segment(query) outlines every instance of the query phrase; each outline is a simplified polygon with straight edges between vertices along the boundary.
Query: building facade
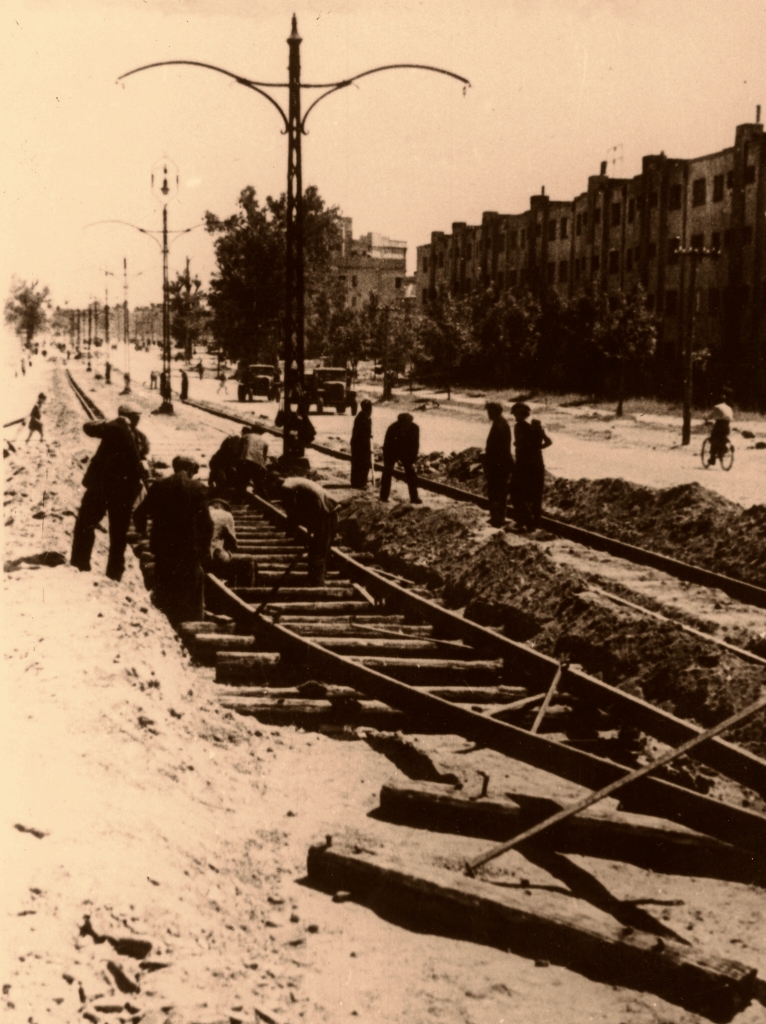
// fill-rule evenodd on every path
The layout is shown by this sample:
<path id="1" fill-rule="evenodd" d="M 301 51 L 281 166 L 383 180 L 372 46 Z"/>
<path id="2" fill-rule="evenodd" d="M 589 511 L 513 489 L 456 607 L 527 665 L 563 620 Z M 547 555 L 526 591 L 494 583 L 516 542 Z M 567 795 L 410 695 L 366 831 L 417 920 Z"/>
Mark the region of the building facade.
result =
<path id="1" fill-rule="evenodd" d="M 407 245 L 405 241 L 392 240 L 377 232 L 371 232 L 357 239 L 352 238 L 352 218 L 343 217 L 342 222 L 342 239 L 340 251 L 335 258 L 336 271 L 345 287 L 346 301 L 351 308 L 361 307 L 372 294 L 376 294 L 383 305 L 395 305 L 404 301 L 406 286 L 406 259 Z"/>
<path id="2" fill-rule="evenodd" d="M 766 404 L 766 141 L 758 107 L 756 122 L 737 126 L 733 145 L 716 153 L 690 159 L 669 158 L 663 154 L 643 157 L 642 173 L 632 178 L 609 178 L 603 163 L 600 174 L 589 177 L 586 191 L 570 201 L 553 201 L 543 192 L 531 198 L 528 211 L 518 214 L 483 213 L 481 225 L 452 224 L 452 233 L 432 232 L 430 244 L 417 248 L 417 304 L 424 309 L 440 295 L 465 296 L 478 289 L 496 292 L 527 290 L 539 295 L 552 288 L 563 300 L 570 300 L 596 282 L 608 293 L 629 292 L 640 283 L 660 323 L 658 363 L 667 368 L 669 388 L 676 386 L 685 334 L 693 324 L 695 349 L 724 354 L 727 371 L 741 396 Z M 698 258 L 692 295 L 690 259 L 678 256 L 678 248 L 713 249 L 718 256 Z"/>

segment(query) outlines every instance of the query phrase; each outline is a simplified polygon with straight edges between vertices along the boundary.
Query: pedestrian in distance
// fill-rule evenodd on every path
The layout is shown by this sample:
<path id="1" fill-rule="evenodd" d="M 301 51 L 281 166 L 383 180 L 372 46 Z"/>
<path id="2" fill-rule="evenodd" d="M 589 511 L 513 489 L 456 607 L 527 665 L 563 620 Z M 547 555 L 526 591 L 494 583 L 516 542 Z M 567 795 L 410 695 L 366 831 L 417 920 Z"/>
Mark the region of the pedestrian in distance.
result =
<path id="1" fill-rule="evenodd" d="M 422 504 L 417 488 L 417 478 L 414 467 L 419 451 L 419 428 L 410 413 L 404 412 L 398 415 L 397 420 L 388 427 L 384 438 L 383 451 L 384 467 L 381 475 L 380 500 L 386 502 L 389 498 L 392 477 L 395 464 L 399 462 L 403 466 L 411 504 Z"/>
<path id="2" fill-rule="evenodd" d="M 111 363 L 107 360 L 105 364 L 105 371 L 104 376 L 105 382 L 108 386 L 111 382 Z"/>
<path id="3" fill-rule="evenodd" d="M 155 558 L 153 601 L 167 616 L 173 624 L 189 621 L 202 621 L 204 614 L 204 564 L 209 558 L 213 525 L 206 498 L 206 489 L 200 481 L 193 479 L 199 468 L 195 459 L 177 455 L 173 460 L 173 475 L 154 482 L 134 514 L 136 528 L 144 537 L 147 532 L 147 520 L 151 518 L 152 524 L 149 547 Z"/>
<path id="4" fill-rule="evenodd" d="M 492 424 L 487 438 L 484 461 L 484 469 L 487 486 L 491 526 L 502 528 L 505 523 L 508 488 L 513 468 L 513 458 L 511 452 L 511 428 L 502 414 L 503 410 L 501 403 L 489 402 L 485 406 L 488 417 Z"/>
<path id="5" fill-rule="evenodd" d="M 281 493 L 287 515 L 286 533 L 299 536 L 299 526 L 305 527 L 309 534 L 308 555 L 308 586 L 324 586 L 325 582 L 328 558 L 337 527 L 337 514 L 335 502 L 318 483 L 302 477 L 287 477 L 282 486 Z"/>
<path id="6" fill-rule="evenodd" d="M 149 388 L 156 390 L 158 389 L 158 382 L 159 378 L 156 370 L 152 370 L 150 374 L 150 381 Z"/>
<path id="7" fill-rule="evenodd" d="M 245 500 L 248 484 L 252 484 L 254 493 L 264 495 L 265 480 L 267 472 L 267 464 L 268 446 L 261 436 L 262 428 L 257 425 L 242 427 L 236 474 L 236 483 L 239 500 Z"/>
<path id="8" fill-rule="evenodd" d="M 197 370 L 200 380 L 202 380 L 204 375 L 204 367 L 201 359 L 195 369 Z"/>
<path id="9" fill-rule="evenodd" d="M 351 487 L 365 491 L 372 464 L 372 453 L 371 449 L 372 437 L 372 402 L 368 399 L 364 399 L 354 421 L 351 438 Z"/>
<path id="10" fill-rule="evenodd" d="M 517 402 L 510 408 L 516 422 L 514 427 L 515 459 L 511 481 L 511 494 L 517 526 L 520 531 L 533 530 L 539 527 L 541 521 L 545 471 L 542 451 L 553 443 L 538 420 L 530 420 L 531 409 L 526 404 Z"/>
<path id="11" fill-rule="evenodd" d="M 120 405 L 116 420 L 84 423 L 83 430 L 88 436 L 100 438 L 100 445 L 92 459 L 83 479 L 85 491 L 74 527 L 71 564 L 81 571 L 90 571 L 96 527 L 108 513 L 110 543 L 106 575 L 117 582 L 122 578 L 125 566 L 124 556 L 133 505 L 140 491 L 143 471 L 135 431 L 141 414 L 130 405 Z"/>
<path id="12" fill-rule="evenodd" d="M 224 394 L 228 395 L 227 384 L 227 379 L 225 371 L 222 369 L 218 375 L 219 386 L 216 393 L 224 392 Z"/>
<path id="13" fill-rule="evenodd" d="M 181 375 L 181 382 L 180 399 L 185 402 L 188 399 L 189 383 L 188 375 L 185 370 L 181 370 L 180 377 Z"/>
<path id="14" fill-rule="evenodd" d="M 34 433 L 39 433 L 39 442 L 43 441 L 42 409 L 46 401 L 46 395 L 39 392 L 37 400 L 29 416 L 29 433 L 25 443 L 28 443 Z"/>
<path id="15" fill-rule="evenodd" d="M 717 459 L 722 459 L 725 454 L 730 433 L 730 427 L 733 420 L 733 411 L 728 402 L 728 392 L 723 392 L 720 397 L 720 401 L 713 407 L 711 417 L 713 423 L 710 435 L 710 452 L 708 460 L 708 467 L 714 466 Z"/>

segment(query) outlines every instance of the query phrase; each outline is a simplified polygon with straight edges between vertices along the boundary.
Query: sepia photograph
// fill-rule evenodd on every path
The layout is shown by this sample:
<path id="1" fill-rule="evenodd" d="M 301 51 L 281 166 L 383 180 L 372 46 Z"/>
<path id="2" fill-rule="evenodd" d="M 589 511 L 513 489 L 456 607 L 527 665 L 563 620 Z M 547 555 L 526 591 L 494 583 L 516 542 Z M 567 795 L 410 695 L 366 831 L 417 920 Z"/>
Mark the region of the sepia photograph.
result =
<path id="1" fill-rule="evenodd" d="M 0 278 L 4 469 L 0 825 L 0 1009 L 9 1024 L 755 1024 L 766 1016 L 766 12 L 763 0 L 5 0 L 1 7 Z"/>

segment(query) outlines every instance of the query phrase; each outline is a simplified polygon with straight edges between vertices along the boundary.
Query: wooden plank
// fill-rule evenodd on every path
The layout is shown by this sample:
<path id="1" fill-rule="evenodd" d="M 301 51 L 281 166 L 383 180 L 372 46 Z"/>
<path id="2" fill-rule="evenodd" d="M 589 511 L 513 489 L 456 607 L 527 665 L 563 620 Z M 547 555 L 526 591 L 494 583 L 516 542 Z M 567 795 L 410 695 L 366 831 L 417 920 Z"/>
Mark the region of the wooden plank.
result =
<path id="1" fill-rule="evenodd" d="M 302 587 L 284 586 L 279 589 L 278 596 L 282 602 L 303 602 L 320 601 L 324 603 L 332 601 L 354 601 L 357 597 L 357 592 L 350 586 L 326 586 Z M 270 597 L 272 588 L 264 587 L 255 587 L 253 588 L 232 588 L 245 602 L 256 604 Z"/>
<path id="2" fill-rule="evenodd" d="M 316 637 L 306 636 L 309 640 L 313 639 L 323 646 L 340 654 L 353 654 L 358 656 L 367 653 L 393 657 L 406 654 L 413 657 L 444 656 L 445 646 L 428 639 L 402 637 L 401 639 L 373 637 L 367 638 L 348 637 Z M 470 658 L 473 652 L 464 646 L 455 645 L 453 658 Z"/>
<path id="3" fill-rule="evenodd" d="M 225 698 L 220 701 L 221 706 L 242 715 L 255 717 L 264 724 L 281 725 L 293 725 L 298 728 L 315 729 L 324 726 L 346 725 L 356 727 L 365 727 L 389 731 L 400 730 L 408 726 L 408 715 L 377 701 L 360 702 L 349 700 L 333 702 L 329 701 L 293 700 L 283 702 L 253 698 Z"/>
<path id="4" fill-rule="evenodd" d="M 655 819 L 612 810 L 601 804 L 565 821 L 550 831 L 547 842 L 557 851 L 632 863 L 649 870 L 682 875 L 719 878 L 766 886 L 766 865 L 756 856 L 713 838 Z M 386 820 L 399 824 L 491 840 L 500 841 L 559 810 L 562 805 L 534 794 L 518 792 L 501 797 L 472 798 L 451 786 L 435 782 L 393 781 L 381 787 L 379 814 Z"/>
<path id="5" fill-rule="evenodd" d="M 216 682 L 220 682 L 253 680 L 262 683 L 265 677 L 273 674 L 281 659 L 281 655 L 277 652 L 242 652 L 220 651 L 216 655 Z"/>
<path id="6" fill-rule="evenodd" d="M 309 882 L 327 892 L 347 891 L 382 915 L 423 930 L 491 945 L 524 957 L 559 964 L 604 982 L 650 992 L 713 1020 L 727 1020 L 750 1003 L 756 992 L 756 970 L 739 962 L 716 957 L 667 938 L 623 926 L 604 913 L 573 897 L 541 890 L 520 890 L 494 886 L 427 865 L 404 866 L 395 854 L 333 839 L 331 846 L 312 846 L 307 857 Z"/>
<path id="7" fill-rule="evenodd" d="M 284 624 L 289 626 L 293 632 L 300 636 L 311 636 L 319 640 L 325 637 L 361 637 L 380 638 L 380 633 L 372 628 L 373 624 L 367 625 L 350 621 L 328 622 L 292 621 L 293 617 L 282 617 L 280 621 Z M 408 625 L 391 623 L 391 629 L 398 631 L 402 638 L 423 637 L 430 637 L 432 630 L 431 625 Z"/>

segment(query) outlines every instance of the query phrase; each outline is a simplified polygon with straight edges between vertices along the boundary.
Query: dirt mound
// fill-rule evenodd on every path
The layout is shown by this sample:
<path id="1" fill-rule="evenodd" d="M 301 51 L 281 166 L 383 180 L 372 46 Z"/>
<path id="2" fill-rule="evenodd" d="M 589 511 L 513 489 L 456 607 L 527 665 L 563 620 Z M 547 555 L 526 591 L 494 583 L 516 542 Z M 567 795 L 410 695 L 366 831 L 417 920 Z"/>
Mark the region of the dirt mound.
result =
<path id="1" fill-rule="evenodd" d="M 575 481 L 550 477 L 545 496 L 546 511 L 556 518 L 740 579 L 766 587 L 766 506 L 760 505 L 746 509 L 694 483 L 660 490 L 630 483 L 621 479 L 583 480 Z"/>

